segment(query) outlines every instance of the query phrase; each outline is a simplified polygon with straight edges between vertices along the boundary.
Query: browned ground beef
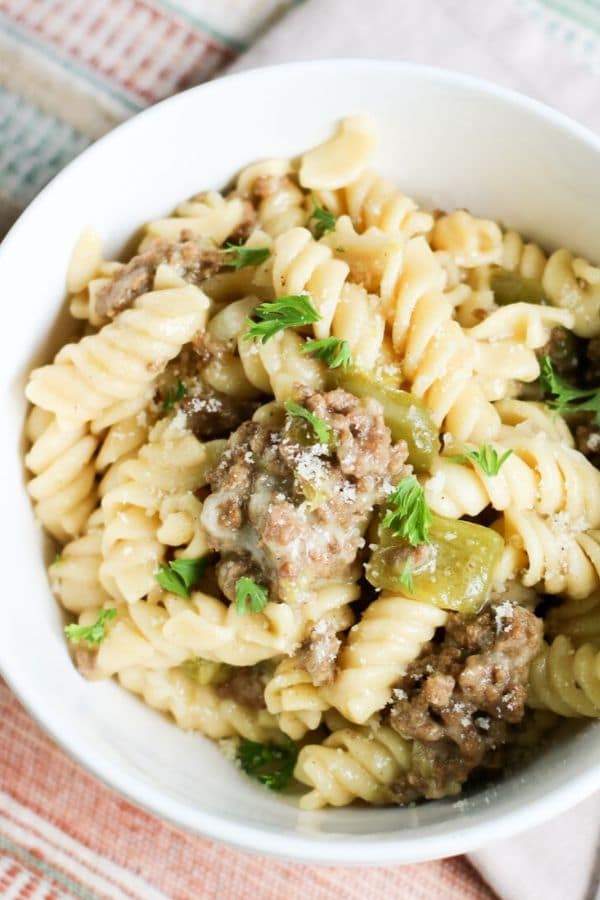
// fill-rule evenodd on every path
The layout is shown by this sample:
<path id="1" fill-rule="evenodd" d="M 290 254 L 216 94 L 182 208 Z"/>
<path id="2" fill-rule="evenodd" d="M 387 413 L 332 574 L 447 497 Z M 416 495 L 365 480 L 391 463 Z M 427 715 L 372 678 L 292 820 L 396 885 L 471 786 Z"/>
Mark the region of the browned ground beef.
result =
<path id="1" fill-rule="evenodd" d="M 597 386 L 600 382 L 600 336 L 589 340 L 586 347 L 585 379 L 588 384 Z"/>
<path id="2" fill-rule="evenodd" d="M 124 309 L 130 306 L 137 297 L 151 289 L 157 267 L 163 262 L 172 266 L 180 276 L 191 282 L 199 282 L 213 274 L 223 265 L 223 251 L 213 247 L 204 239 L 189 239 L 175 242 L 157 240 L 149 250 L 135 256 L 121 269 L 116 272 L 110 283 L 106 285 L 97 293 L 95 311 L 99 316 L 111 318 Z"/>
<path id="3" fill-rule="evenodd" d="M 235 244 L 244 244 L 256 227 L 256 212 L 254 207 L 251 202 L 247 200 L 243 200 L 243 204 L 244 212 L 242 220 L 235 230 L 229 237 L 228 242 Z"/>
<path id="4" fill-rule="evenodd" d="M 188 426 L 198 439 L 202 440 L 225 436 L 254 414 L 259 402 L 232 397 L 215 390 L 204 382 L 202 376 L 203 365 L 196 352 L 193 343 L 185 347 L 177 358 L 170 363 L 163 375 L 159 376 L 155 401 L 156 408 L 161 409 L 168 400 L 174 409 L 181 410 L 186 418 Z M 174 396 L 183 385 L 183 395 L 174 400 Z"/>
<path id="5" fill-rule="evenodd" d="M 323 620 L 312 628 L 308 638 L 302 647 L 299 653 L 300 662 L 309 674 L 312 682 L 316 686 L 330 684 L 335 678 L 337 657 L 341 646 L 341 641 L 337 635 L 334 624 L 330 621 Z"/>
<path id="6" fill-rule="evenodd" d="M 252 401 L 234 398 L 213 390 L 208 390 L 201 395 L 193 395 L 187 396 L 182 400 L 180 405 L 187 418 L 188 425 L 198 439 L 208 439 L 227 435 L 244 421 L 251 418 L 256 409 L 258 404 Z"/>
<path id="7" fill-rule="evenodd" d="M 234 582 L 230 574 L 233 562 L 237 579 L 245 569 L 256 569 L 274 597 L 285 598 L 293 586 L 348 574 L 364 541 L 363 534 L 374 506 L 382 503 L 393 485 L 408 472 L 404 464 L 407 453 L 404 441 L 393 445 L 380 405 L 372 399 L 360 400 L 342 389 L 320 394 L 299 387 L 297 400 L 329 425 L 335 440 L 333 447 L 301 442 L 289 417 L 282 428 L 247 421 L 229 438 L 229 446 L 210 479 L 211 494 L 205 499 L 202 520 L 214 549 L 222 553 L 220 584 L 231 600 Z"/>
<path id="8" fill-rule="evenodd" d="M 576 375 L 579 363 L 579 349 L 577 339 L 573 333 L 562 326 L 556 326 L 551 329 L 549 341 L 535 352 L 538 357 L 549 356 L 555 372 L 566 379 L 571 379 Z"/>
<path id="9" fill-rule="evenodd" d="M 593 424 L 583 424 L 577 426 L 575 430 L 575 436 L 577 449 L 585 455 L 596 467 L 600 468 L 600 426 Z"/>
<path id="10" fill-rule="evenodd" d="M 259 666 L 250 666 L 246 667 L 237 667 L 233 669 L 229 678 L 214 688 L 219 697 L 232 699 L 236 702 L 256 710 L 265 708 L 264 691 L 267 678 L 266 672 Z"/>
<path id="11" fill-rule="evenodd" d="M 499 751 L 509 737 L 512 726 L 520 722 L 524 715 L 529 666 L 541 647 L 543 628 L 542 621 L 526 609 L 506 602 L 493 605 L 477 616 L 469 619 L 450 613 L 442 642 L 429 642 L 398 684 L 389 713 L 389 724 L 405 738 L 414 740 L 414 765 L 410 772 L 393 785 L 392 794 L 397 803 L 406 803 L 422 797 L 435 798 L 457 793 L 471 772 L 481 766 L 493 767 L 498 764 Z"/>

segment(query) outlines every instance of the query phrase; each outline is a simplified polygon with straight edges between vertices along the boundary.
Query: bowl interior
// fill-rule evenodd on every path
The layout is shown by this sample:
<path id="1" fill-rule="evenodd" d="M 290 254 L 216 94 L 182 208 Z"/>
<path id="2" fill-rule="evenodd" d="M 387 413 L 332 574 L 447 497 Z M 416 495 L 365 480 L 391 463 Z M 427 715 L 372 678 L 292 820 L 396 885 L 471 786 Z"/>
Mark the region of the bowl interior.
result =
<path id="1" fill-rule="evenodd" d="M 342 115 L 368 111 L 379 121 L 382 137 L 378 166 L 407 192 L 433 207 L 461 206 L 498 219 L 553 248 L 562 243 L 593 260 L 600 242 L 599 143 L 581 128 L 531 102 L 458 76 L 399 64 L 349 61 L 283 66 L 218 81 L 165 102 L 117 130 L 81 156 L 45 190 L 13 229 L 0 251 L 0 286 L 11 326 L 0 363 L 5 387 L 1 400 L 4 438 L 0 446 L 5 512 L 0 521 L 12 560 L 4 575 L 4 626 L 0 631 L 0 662 L 6 677 L 31 711 L 65 748 L 105 780 L 137 802 L 185 827 L 261 851 L 330 862 L 400 862 L 456 853 L 539 821 L 600 787 L 599 726 L 590 726 L 556 741 L 524 769 L 460 802 L 437 802 L 410 809 L 352 809 L 307 813 L 245 779 L 204 738 L 184 733 L 112 683 L 86 684 L 73 669 L 61 632 L 62 617 L 50 593 L 43 560 L 50 550 L 33 519 L 25 490 L 22 458 L 23 388 L 31 364 L 46 361 L 64 337 L 67 319 L 60 311 L 69 251 L 84 225 L 93 224 L 103 236 L 106 254 L 116 254 L 142 221 L 167 213 L 177 202 L 202 189 L 221 187 L 247 162 L 268 156 L 295 155 L 325 137 Z"/>

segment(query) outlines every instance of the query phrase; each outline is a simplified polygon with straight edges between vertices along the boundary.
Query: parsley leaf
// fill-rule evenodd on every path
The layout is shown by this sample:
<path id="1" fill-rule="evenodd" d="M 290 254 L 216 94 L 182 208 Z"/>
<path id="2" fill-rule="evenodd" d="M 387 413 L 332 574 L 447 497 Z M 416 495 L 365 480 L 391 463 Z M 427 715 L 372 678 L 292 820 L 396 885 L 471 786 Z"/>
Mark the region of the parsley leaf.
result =
<path id="1" fill-rule="evenodd" d="M 251 266 L 257 266 L 263 263 L 269 257 L 271 252 L 268 247 L 253 247 L 239 246 L 231 243 L 227 243 L 224 251 L 225 257 L 225 261 L 224 265 L 231 267 L 237 271 L 243 268 Z"/>
<path id="2" fill-rule="evenodd" d="M 172 410 L 175 404 L 182 400 L 187 395 L 188 390 L 185 384 L 178 378 L 177 379 L 176 386 L 168 388 L 163 404 L 163 411 L 168 412 Z"/>
<path id="3" fill-rule="evenodd" d="M 321 317 L 312 304 L 310 297 L 306 295 L 286 295 L 272 302 L 265 302 L 256 307 L 253 314 L 259 319 L 258 323 L 248 318 L 249 331 L 244 334 L 244 340 L 258 339 L 265 343 L 278 332 L 289 327 L 294 328 L 313 323 L 319 321 Z"/>
<path id="4" fill-rule="evenodd" d="M 259 585 L 251 578 L 246 576 L 241 576 L 236 583 L 235 598 L 236 609 L 239 615 L 244 615 L 250 612 L 262 612 L 268 601 L 268 591 L 266 587 Z"/>
<path id="5" fill-rule="evenodd" d="M 407 589 L 412 594 L 414 590 L 414 586 L 412 574 L 412 560 L 409 558 L 407 558 L 404 567 L 400 576 L 400 581 Z"/>
<path id="6" fill-rule="evenodd" d="M 432 523 L 432 515 L 425 499 L 424 490 L 414 475 L 410 475 L 402 480 L 388 497 L 389 508 L 384 515 L 382 522 L 383 527 L 390 529 L 396 536 L 405 538 L 411 545 L 415 546 L 428 542 L 429 529 Z"/>
<path id="7" fill-rule="evenodd" d="M 191 588 L 198 583 L 204 573 L 209 556 L 195 558 L 180 558 L 169 562 L 167 566 L 161 565 L 154 577 L 157 582 L 165 590 L 185 598 L 189 598 Z"/>
<path id="8" fill-rule="evenodd" d="M 335 215 L 319 205 L 314 195 L 310 195 L 313 205 L 313 209 L 307 221 L 307 226 L 311 228 L 314 237 L 318 240 L 327 233 L 335 229 L 336 223 Z"/>
<path id="9" fill-rule="evenodd" d="M 446 457 L 452 462 L 459 464 L 465 464 L 469 461 L 477 463 L 480 467 L 486 476 L 496 476 L 504 463 L 511 455 L 514 451 L 511 449 L 506 450 L 500 457 L 498 453 L 492 446 L 483 444 L 480 448 L 474 450 L 468 449 L 462 454 Z"/>
<path id="10" fill-rule="evenodd" d="M 102 643 L 106 637 L 105 626 L 106 622 L 116 617 L 118 611 L 114 608 L 100 610 L 98 617 L 95 623 L 89 626 L 85 626 L 75 623 L 65 626 L 64 631 L 68 639 L 72 642 L 76 643 L 84 641 L 91 646 L 96 646 Z"/>
<path id="11" fill-rule="evenodd" d="M 339 367 L 346 368 L 353 363 L 349 344 L 346 340 L 334 337 L 330 337 L 324 339 L 307 341 L 302 347 L 302 353 L 311 353 L 317 358 L 326 362 L 330 368 L 334 369 Z"/>
<path id="12" fill-rule="evenodd" d="M 566 413 L 579 412 L 594 412 L 593 424 L 600 424 L 600 389 L 579 389 L 570 385 L 554 372 L 550 356 L 543 356 L 541 360 L 541 369 L 540 380 L 549 405 L 562 415 Z"/>
<path id="13" fill-rule="evenodd" d="M 300 405 L 291 401 L 286 401 L 284 405 L 290 415 L 300 417 L 304 419 L 310 424 L 314 431 L 318 441 L 321 444 L 329 445 L 332 440 L 332 433 L 330 428 L 327 423 Z"/>
<path id="14" fill-rule="evenodd" d="M 243 771 L 271 789 L 277 791 L 282 790 L 289 782 L 292 777 L 298 754 L 297 745 L 286 735 L 285 742 L 281 746 L 273 744 L 263 744 L 246 739 L 241 740 L 237 754 L 237 758 Z"/>

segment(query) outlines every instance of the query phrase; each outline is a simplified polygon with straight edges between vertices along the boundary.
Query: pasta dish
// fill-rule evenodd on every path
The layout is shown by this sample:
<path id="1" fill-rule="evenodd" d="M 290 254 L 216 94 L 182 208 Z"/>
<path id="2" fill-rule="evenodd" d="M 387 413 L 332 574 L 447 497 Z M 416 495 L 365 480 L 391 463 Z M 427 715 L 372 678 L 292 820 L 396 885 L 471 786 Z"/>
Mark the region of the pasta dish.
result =
<path id="1" fill-rule="evenodd" d="M 345 118 L 327 141 L 296 159 L 270 159 L 247 166 L 225 192 L 205 191 L 180 204 L 170 216 L 146 224 L 136 250 L 126 262 L 105 260 L 98 234 L 86 228 L 73 251 L 66 279 L 75 338 L 28 378 L 27 465 L 34 512 L 59 549 L 49 571 L 52 590 L 74 620 L 65 629 L 78 671 L 88 679 L 113 678 L 185 729 L 207 735 L 248 774 L 274 790 L 303 786 L 300 807 L 402 804 L 454 795 L 535 747 L 562 718 L 600 717 L 600 268 L 562 248 L 550 254 L 504 225 L 458 210 L 424 210 L 373 168 L 378 132 L 368 116 Z"/>

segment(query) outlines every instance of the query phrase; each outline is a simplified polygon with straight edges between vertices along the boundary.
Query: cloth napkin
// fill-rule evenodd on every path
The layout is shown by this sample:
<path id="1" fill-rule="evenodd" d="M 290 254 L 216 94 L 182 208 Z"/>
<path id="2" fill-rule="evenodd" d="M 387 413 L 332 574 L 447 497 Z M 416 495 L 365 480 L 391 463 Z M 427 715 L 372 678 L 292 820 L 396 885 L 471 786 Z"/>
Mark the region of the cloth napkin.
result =
<path id="1" fill-rule="evenodd" d="M 366 5 L 359 0 L 144 0 L 0 0 L 0 235 L 49 178 L 91 142 L 131 114 L 169 94 L 213 76 L 234 60 L 234 69 L 290 60 L 349 55 L 407 59 L 470 72 L 531 94 L 600 131 L 597 75 L 600 71 L 600 4 L 595 0 L 382 0 Z M 551 824 L 471 856 L 408 866 L 351 870 L 297 865 L 248 855 L 184 833 L 127 803 L 71 762 L 34 724 L 0 680 L 0 897 L 31 898 L 209 898 L 277 900 L 378 900 L 382 897 L 414 900 L 492 900 L 494 893 L 505 900 L 595 900 L 599 873 L 593 869 L 599 828 L 598 798 L 593 798 Z"/>

